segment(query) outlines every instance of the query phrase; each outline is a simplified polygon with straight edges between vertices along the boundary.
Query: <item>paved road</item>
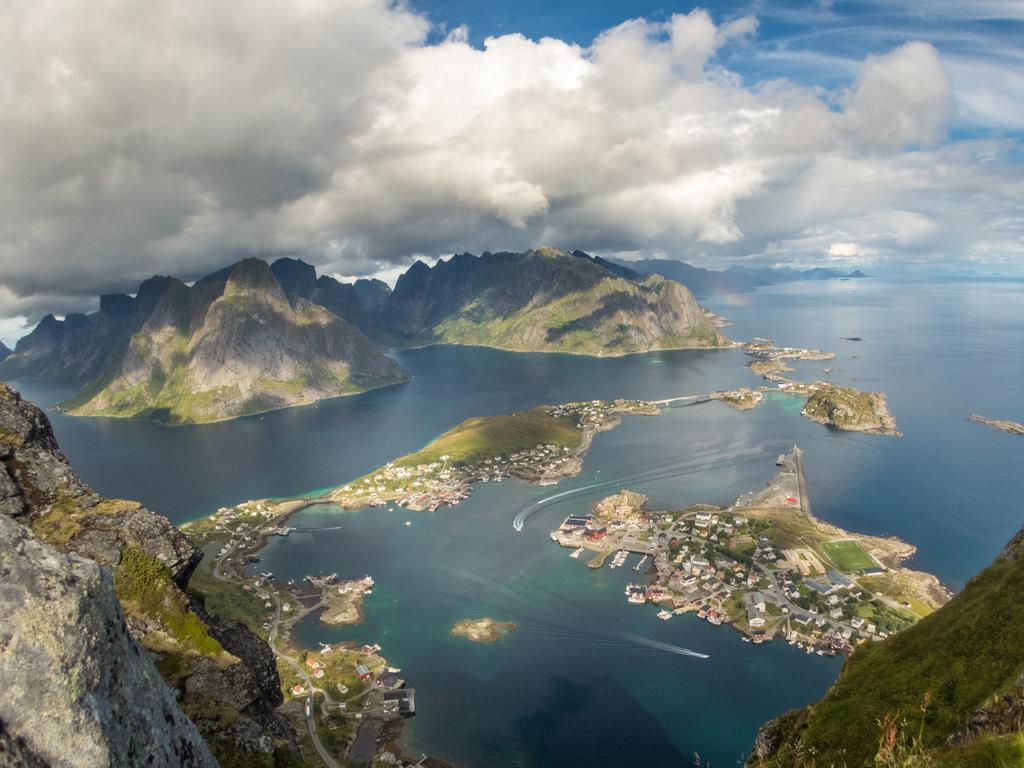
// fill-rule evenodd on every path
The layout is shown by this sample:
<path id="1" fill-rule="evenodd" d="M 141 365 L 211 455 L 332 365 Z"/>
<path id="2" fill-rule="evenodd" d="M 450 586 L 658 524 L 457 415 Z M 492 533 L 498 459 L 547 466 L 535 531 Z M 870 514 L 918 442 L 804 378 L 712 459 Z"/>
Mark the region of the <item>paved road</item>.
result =
<path id="1" fill-rule="evenodd" d="M 341 768 L 339 763 L 322 744 L 313 719 L 313 696 L 317 693 L 323 694 L 325 707 L 333 703 L 327 691 L 314 686 L 307 673 L 296 659 L 280 651 L 275 644 L 282 615 L 281 602 L 275 592 L 269 592 L 275 607 L 275 617 L 271 625 L 268 635 L 268 644 L 275 656 L 283 660 L 292 667 L 304 682 L 307 691 L 308 713 L 306 717 L 306 721 L 311 740 L 317 752 L 324 763 L 329 768 Z M 234 583 L 220 572 L 221 562 L 234 550 L 233 545 L 226 554 L 216 561 L 213 571 L 213 577 L 223 582 Z"/>

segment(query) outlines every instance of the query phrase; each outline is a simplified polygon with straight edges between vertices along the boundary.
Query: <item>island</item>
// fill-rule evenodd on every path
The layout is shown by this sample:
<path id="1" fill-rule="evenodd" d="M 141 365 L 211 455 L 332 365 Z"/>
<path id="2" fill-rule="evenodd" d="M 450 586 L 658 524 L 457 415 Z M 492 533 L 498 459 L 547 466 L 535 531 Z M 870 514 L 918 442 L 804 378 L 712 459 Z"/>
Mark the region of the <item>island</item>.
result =
<path id="1" fill-rule="evenodd" d="M 516 623 L 498 620 L 488 617 L 476 619 L 467 619 L 456 622 L 450 631 L 451 635 L 465 638 L 475 643 L 494 643 L 516 628 Z"/>
<path id="2" fill-rule="evenodd" d="M 629 566 L 636 575 L 623 589 L 628 603 L 658 605 L 661 620 L 691 612 L 715 625 L 729 624 L 757 644 L 778 636 L 805 651 L 828 655 L 851 652 L 857 644 L 881 639 L 910 626 L 948 601 L 951 595 L 933 575 L 902 567 L 916 548 L 900 540 L 850 532 L 816 518 L 811 511 L 802 464 L 802 452 L 796 447 L 777 458 L 778 471 L 762 490 L 744 493 L 726 508 L 702 503 L 678 510 L 651 510 L 645 495 L 625 490 L 597 502 L 589 514 L 570 514 L 551 535 L 552 542 L 573 550 L 570 556 L 577 560 L 585 550 L 593 554 L 587 565 L 592 568 Z M 626 563 L 632 554 L 638 556 L 634 564 Z"/>
<path id="3" fill-rule="evenodd" d="M 835 353 L 821 350 L 777 346 L 770 339 L 756 338 L 743 345 L 746 354 L 753 358 L 747 365 L 750 370 L 776 386 L 754 389 L 743 387 L 734 390 L 715 392 L 710 397 L 721 401 L 739 410 L 750 410 L 762 402 L 764 394 L 774 391 L 807 399 L 801 415 L 833 428 L 881 435 L 902 436 L 888 407 L 884 393 L 862 391 L 853 387 L 818 380 L 809 384 L 791 379 L 784 375 L 794 370 L 784 361 L 791 360 L 821 361 L 835 359 Z M 837 370 L 833 367 L 824 368 L 825 375 L 830 375 Z"/>
<path id="4" fill-rule="evenodd" d="M 1015 435 L 1024 436 L 1024 424 L 1012 421 L 987 418 L 976 414 L 973 414 L 968 417 L 968 421 L 985 425 L 993 429 Z"/>
<path id="5" fill-rule="evenodd" d="M 901 432 L 897 429 L 895 420 L 888 408 L 884 394 L 875 392 L 865 392 L 849 387 L 817 382 L 817 388 L 809 398 L 802 412 L 804 416 L 823 424 L 841 429 L 882 435 L 901 436 Z"/>

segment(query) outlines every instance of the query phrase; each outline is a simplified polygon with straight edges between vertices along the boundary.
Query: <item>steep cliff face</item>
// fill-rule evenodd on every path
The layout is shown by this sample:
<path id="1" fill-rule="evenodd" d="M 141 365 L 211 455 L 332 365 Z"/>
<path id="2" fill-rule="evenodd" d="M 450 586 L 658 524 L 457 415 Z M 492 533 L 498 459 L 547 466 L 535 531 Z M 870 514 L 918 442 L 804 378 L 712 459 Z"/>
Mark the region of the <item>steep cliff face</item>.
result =
<path id="1" fill-rule="evenodd" d="M 716 347 L 728 342 L 712 325 L 686 287 L 654 275 L 640 281 L 629 269 L 593 258 L 581 252 L 567 253 L 550 247 L 517 253 L 460 254 L 431 268 L 419 261 L 400 277 L 381 314 L 385 329 L 406 344 L 443 342 L 486 345 L 518 350 L 568 351 L 592 354 L 617 354 L 665 348 Z"/>
<path id="2" fill-rule="evenodd" d="M 367 332 L 376 330 L 381 312 L 391 289 L 383 281 L 361 279 L 353 283 L 343 283 L 330 276 L 317 276 L 314 267 L 300 260 L 282 257 L 271 264 L 271 269 L 285 292 L 293 302 L 297 298 L 305 299 L 325 308 L 335 315 Z"/>
<path id="3" fill-rule="evenodd" d="M 0 764 L 11 767 L 70 766 L 81 768 L 139 765 L 169 768 L 184 766 L 213 768 L 218 764 L 193 723 L 182 712 L 149 656 L 130 636 L 109 574 L 89 559 L 60 552 L 5 515 L 0 515 L 0 602 L 3 618 L 0 634 Z"/>
<path id="4" fill-rule="evenodd" d="M 44 541 L 83 562 L 93 562 L 111 570 L 113 587 L 124 613 L 118 621 L 143 648 L 177 698 L 179 707 L 197 728 L 220 759 L 236 764 L 255 764 L 258 759 L 273 765 L 273 755 L 294 748 L 294 734 L 287 721 L 275 711 L 283 701 L 271 649 L 245 626 L 234 622 L 221 622 L 207 614 L 199 600 L 184 591 L 201 555 L 190 539 L 167 521 L 135 502 L 105 499 L 80 480 L 61 455 L 46 415 L 0 383 L 0 508 L 6 521 L 16 521 Z M 57 653 L 61 647 L 58 637 L 50 643 Z"/>
<path id="5" fill-rule="evenodd" d="M 292 290 L 316 295 L 318 282 L 298 261 L 279 269 L 280 278 L 261 260 L 246 259 L 188 286 L 176 278 L 159 276 L 143 282 L 136 297 L 105 296 L 97 314 L 73 315 L 60 322 L 50 316 L 18 344 L 16 352 L 0 365 L 0 376 L 9 379 L 30 375 L 82 388 L 64 407 L 77 414 L 146 418 L 172 423 L 212 421 L 356 392 L 404 380 L 406 376 L 398 365 L 379 351 L 360 330 L 309 299 L 283 289 L 282 278 Z"/>
<path id="6" fill-rule="evenodd" d="M 1024 573 L 1024 530 L 1017 534 L 991 566 L 972 579 L 953 600 L 912 627 L 882 642 L 862 646 L 851 656 L 836 683 L 821 701 L 763 725 L 747 766 L 762 768 L 814 768 L 876 766 L 931 766 L 938 768 L 1024 765 Z"/>
<path id="7" fill-rule="evenodd" d="M 13 351 L 8 347 L 0 340 L 0 362 L 7 358 Z"/>

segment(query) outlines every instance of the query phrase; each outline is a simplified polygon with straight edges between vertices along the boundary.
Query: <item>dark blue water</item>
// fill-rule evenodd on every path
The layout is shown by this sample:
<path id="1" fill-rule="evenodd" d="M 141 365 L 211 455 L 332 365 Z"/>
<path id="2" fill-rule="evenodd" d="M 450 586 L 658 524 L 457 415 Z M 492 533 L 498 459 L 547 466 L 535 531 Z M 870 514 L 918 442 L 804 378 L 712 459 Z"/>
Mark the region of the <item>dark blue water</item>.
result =
<path id="1" fill-rule="evenodd" d="M 546 541 L 554 520 L 603 496 L 618 482 L 649 494 L 657 506 L 680 506 L 702 500 L 721 503 L 768 480 L 778 451 L 802 445 L 815 514 L 854 531 L 898 535 L 920 547 L 914 563 L 956 588 L 988 562 L 1020 524 L 1024 440 L 965 421 L 970 412 L 1024 421 L 1024 290 L 1011 283 L 901 284 L 864 280 L 787 285 L 708 303 L 735 321 L 732 337 L 770 336 L 782 343 L 836 350 L 836 362 L 796 364 L 795 377 L 810 381 L 835 366 L 834 380 L 886 393 L 904 439 L 835 432 L 799 417 L 799 403 L 779 398 L 743 414 L 716 403 L 626 421 L 618 430 L 599 436 L 580 476 L 547 490 L 511 482 L 481 487 L 469 503 L 403 524 L 405 512 L 345 513 L 340 531 L 300 534 L 275 542 L 264 558 L 281 575 L 321 570 L 374 575 L 380 585 L 366 605 L 366 623 L 346 630 L 329 629 L 311 619 L 299 629 L 307 642 L 340 636 L 378 641 L 415 684 L 422 707 L 409 735 L 411 746 L 478 765 L 688 765 L 694 751 L 718 765 L 734 765 L 763 719 L 819 696 L 838 672 L 837 662 L 800 655 L 788 646 L 754 647 L 692 618 L 658 622 L 653 612 L 625 604 L 621 586 L 632 570 L 591 572 Z M 756 383 L 739 352 L 679 352 L 611 359 L 515 354 L 478 349 L 434 348 L 401 353 L 400 360 L 416 377 L 410 384 L 309 407 L 203 427 L 172 429 L 118 421 L 53 417 L 58 436 L 69 458 L 88 481 L 107 494 L 138 499 L 179 522 L 246 497 L 293 494 L 342 482 L 423 444 L 465 417 L 569 400 L 619 396 L 653 398 Z M 446 635 L 452 621 L 481 614 L 516 620 L 521 627 L 496 646 L 475 646 Z M 510 519 L 524 502 L 575 487 L 582 493 L 531 518 L 522 534 L 513 534 Z M 706 662 L 652 649 L 654 638 L 711 654 Z M 302 513 L 301 524 L 314 527 L 341 514 L 320 508 Z M 23 384 L 25 395 L 52 404 L 62 393 Z M 839 341 L 841 336 L 863 336 L 864 342 Z"/>
<path id="2" fill-rule="evenodd" d="M 407 383 L 358 395 L 216 424 L 171 428 L 116 419 L 71 417 L 56 413 L 49 407 L 70 395 L 64 388 L 23 381 L 13 383 L 25 396 L 48 410 L 62 448 L 78 470 L 98 490 L 108 495 L 136 499 L 178 523 L 201 516 L 219 507 L 252 498 L 296 495 L 369 472 L 396 456 L 415 450 L 466 418 L 574 400 L 614 397 L 653 398 L 706 391 L 727 384 L 752 383 L 739 351 L 680 351 L 604 359 L 558 354 L 518 354 L 468 347 L 434 347 L 397 353 L 396 357 L 414 378 Z"/>

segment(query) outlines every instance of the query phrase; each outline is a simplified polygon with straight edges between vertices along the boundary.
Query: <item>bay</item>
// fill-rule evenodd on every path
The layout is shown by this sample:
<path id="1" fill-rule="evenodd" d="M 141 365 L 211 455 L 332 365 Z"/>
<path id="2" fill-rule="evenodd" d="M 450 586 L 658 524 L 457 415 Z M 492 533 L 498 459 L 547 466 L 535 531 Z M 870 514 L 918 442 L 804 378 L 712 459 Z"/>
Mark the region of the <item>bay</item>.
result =
<path id="1" fill-rule="evenodd" d="M 790 284 L 706 301 L 709 307 L 733 320 L 731 337 L 769 336 L 782 344 L 835 350 L 837 361 L 794 364 L 798 380 L 826 378 L 823 367 L 836 367 L 832 380 L 884 393 L 905 437 L 899 439 L 833 431 L 799 417 L 799 401 L 775 396 L 754 411 L 740 414 L 719 403 L 670 410 L 657 417 L 630 417 L 615 431 L 598 436 L 580 475 L 550 490 L 510 481 L 478 487 L 471 500 L 429 516 L 377 510 L 348 513 L 315 506 L 292 523 L 308 530 L 273 542 L 259 565 L 289 579 L 320 570 L 378 579 L 362 625 L 339 631 L 309 618 L 298 629 L 302 641 L 378 641 L 416 688 L 421 710 L 407 734 L 409 747 L 479 766 L 691 765 L 694 752 L 713 765 L 735 765 L 749 747 L 760 721 L 820 696 L 837 674 L 841 662 L 799 653 L 783 643 L 752 647 L 734 633 L 684 616 L 660 623 L 652 611 L 627 604 L 621 592 L 632 570 L 591 572 L 547 540 L 547 532 L 568 512 L 579 511 L 620 485 L 649 494 L 655 506 L 677 507 L 698 501 L 724 503 L 770 478 L 776 454 L 797 442 L 803 449 L 813 508 L 818 517 L 859 532 L 897 535 L 920 548 L 910 565 L 933 572 L 955 589 L 985 565 L 1020 526 L 1024 440 L 965 421 L 970 413 L 1024 421 L 1024 292 L 1018 282 L 898 283 L 870 279 Z M 28 381 L 14 385 L 49 411 L 63 450 L 85 479 L 107 495 L 139 499 L 178 523 L 247 498 L 294 495 L 344 482 L 420 446 L 465 418 L 565 401 L 606 397 L 658 398 L 757 383 L 740 351 L 679 351 L 605 359 L 435 346 L 395 354 L 415 378 L 407 384 L 310 406 L 210 425 L 169 429 L 149 424 L 63 416 L 51 409 L 67 392 Z M 447 634 L 454 620 L 486 614 L 514 621 L 519 627 L 495 645 L 475 645 Z M 520 535 L 510 521 L 522 504 L 562 491 L 576 491 L 530 518 Z M 664 646 L 707 652 L 707 661 L 677 654 Z"/>

